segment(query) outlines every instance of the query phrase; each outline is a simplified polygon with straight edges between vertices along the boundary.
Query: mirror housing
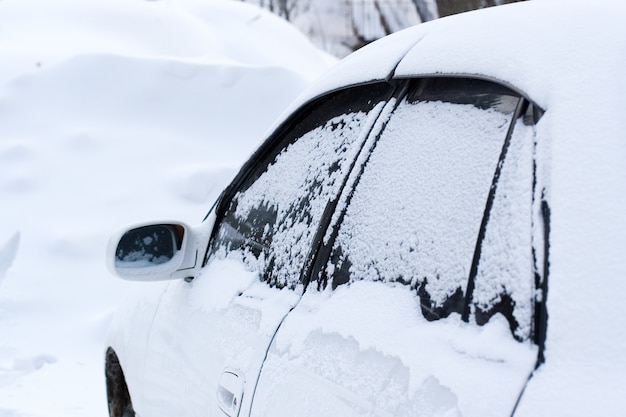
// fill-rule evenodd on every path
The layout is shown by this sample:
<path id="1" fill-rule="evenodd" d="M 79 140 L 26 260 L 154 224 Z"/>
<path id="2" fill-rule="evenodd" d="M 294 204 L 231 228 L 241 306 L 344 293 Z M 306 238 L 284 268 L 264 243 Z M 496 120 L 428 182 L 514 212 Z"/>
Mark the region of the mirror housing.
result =
<path id="1" fill-rule="evenodd" d="M 107 251 L 107 265 L 110 271 L 121 278 L 134 281 L 153 281 L 183 278 L 193 278 L 201 263 L 199 259 L 198 240 L 191 228 L 184 224 L 175 222 L 161 222 L 138 225 L 116 234 L 110 239 Z"/>

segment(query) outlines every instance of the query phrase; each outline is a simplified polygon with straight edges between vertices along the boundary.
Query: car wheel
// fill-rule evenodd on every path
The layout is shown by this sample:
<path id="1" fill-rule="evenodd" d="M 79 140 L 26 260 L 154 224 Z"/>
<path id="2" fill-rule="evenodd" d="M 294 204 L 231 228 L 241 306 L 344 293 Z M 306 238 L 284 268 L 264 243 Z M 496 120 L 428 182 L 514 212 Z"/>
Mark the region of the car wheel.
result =
<path id="1" fill-rule="evenodd" d="M 130 396 L 123 372 L 118 358 L 114 350 L 110 348 L 106 351 L 105 368 L 106 382 L 107 390 L 108 408 L 110 417 L 134 417 L 135 414 Z"/>

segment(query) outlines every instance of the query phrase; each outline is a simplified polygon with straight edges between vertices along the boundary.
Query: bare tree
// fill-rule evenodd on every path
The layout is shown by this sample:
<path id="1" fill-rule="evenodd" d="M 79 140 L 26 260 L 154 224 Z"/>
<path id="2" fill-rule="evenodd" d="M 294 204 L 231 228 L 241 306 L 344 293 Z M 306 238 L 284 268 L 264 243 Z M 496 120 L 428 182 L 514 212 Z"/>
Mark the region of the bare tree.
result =
<path id="1" fill-rule="evenodd" d="M 477 9 L 500 5 L 525 0 L 436 0 L 439 12 L 439 16 L 441 17 Z"/>
<path id="2" fill-rule="evenodd" d="M 308 9 L 311 0 L 240 0 L 242 1 L 255 4 L 272 12 L 282 17 L 286 20 L 291 21 L 299 14 L 304 12 Z"/>
<path id="3" fill-rule="evenodd" d="M 424 22 L 433 20 L 439 17 L 438 7 L 436 3 L 432 1 L 422 0 L 413 0 L 416 9 L 423 23 Z"/>
<path id="4" fill-rule="evenodd" d="M 524 0 L 241 0 L 263 7 L 293 23 L 309 36 L 312 41 L 327 51 L 338 56 L 343 56 L 356 49 L 379 38 L 409 26 L 441 17 L 466 11 Z"/>

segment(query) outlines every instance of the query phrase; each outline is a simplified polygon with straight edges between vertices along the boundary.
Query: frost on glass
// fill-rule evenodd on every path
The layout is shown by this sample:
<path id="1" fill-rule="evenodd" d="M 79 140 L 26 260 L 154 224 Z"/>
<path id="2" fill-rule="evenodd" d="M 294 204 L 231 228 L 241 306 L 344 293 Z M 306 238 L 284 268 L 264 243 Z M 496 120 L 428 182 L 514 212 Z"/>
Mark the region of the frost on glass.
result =
<path id="1" fill-rule="evenodd" d="M 176 236 L 173 226 L 165 225 L 149 225 L 130 230 L 123 235 L 120 240 L 116 249 L 115 263 L 116 267 L 125 268 L 144 268 L 163 264 L 168 262 L 174 257 L 177 252 Z"/>
<path id="2" fill-rule="evenodd" d="M 372 111 L 351 111 L 331 118 L 324 123 L 302 135 L 281 151 L 252 184 L 236 194 L 230 204 L 226 218 L 219 230 L 218 239 L 224 256 L 239 258 L 252 270 L 258 271 L 272 285 L 292 288 L 298 285 L 305 260 L 309 253 L 318 224 L 328 202 L 337 195 L 343 180 L 371 125 L 383 104 L 374 105 Z"/>
<path id="3" fill-rule="evenodd" d="M 437 319 L 462 310 L 466 287 L 482 217 L 493 177 L 512 116 L 491 108 L 485 109 L 478 106 L 437 101 L 415 102 L 404 101 L 396 109 L 380 139 L 359 182 L 335 241 L 327 273 L 337 285 L 347 281 L 380 281 L 410 285 L 419 293 L 424 316 L 429 319 Z"/>
<path id="4" fill-rule="evenodd" d="M 532 252 L 532 223 L 533 157 L 534 145 L 533 128 L 518 121 L 503 164 L 481 249 L 481 254 L 472 298 L 476 320 L 479 324 L 484 324 L 494 313 L 502 313 L 507 319 L 517 339 L 524 340 L 530 338 L 532 317 L 534 282 Z"/>

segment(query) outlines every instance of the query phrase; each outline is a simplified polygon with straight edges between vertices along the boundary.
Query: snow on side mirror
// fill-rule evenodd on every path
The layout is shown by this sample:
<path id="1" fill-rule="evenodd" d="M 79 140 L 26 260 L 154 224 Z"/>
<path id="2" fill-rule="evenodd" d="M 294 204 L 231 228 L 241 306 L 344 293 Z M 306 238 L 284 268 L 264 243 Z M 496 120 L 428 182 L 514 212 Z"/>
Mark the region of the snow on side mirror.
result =
<path id="1" fill-rule="evenodd" d="M 107 252 L 107 265 L 112 273 L 124 279 L 138 281 L 151 281 L 193 277 L 194 270 L 197 263 L 197 251 L 193 244 L 189 246 L 191 231 L 185 224 L 171 222 L 140 225 L 119 233 L 111 238 Z"/>

